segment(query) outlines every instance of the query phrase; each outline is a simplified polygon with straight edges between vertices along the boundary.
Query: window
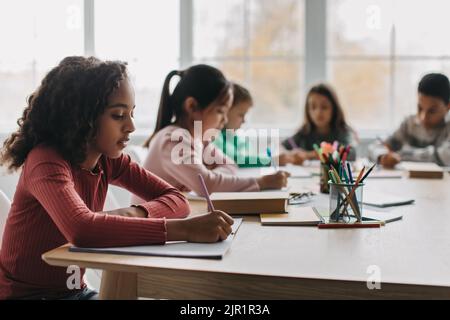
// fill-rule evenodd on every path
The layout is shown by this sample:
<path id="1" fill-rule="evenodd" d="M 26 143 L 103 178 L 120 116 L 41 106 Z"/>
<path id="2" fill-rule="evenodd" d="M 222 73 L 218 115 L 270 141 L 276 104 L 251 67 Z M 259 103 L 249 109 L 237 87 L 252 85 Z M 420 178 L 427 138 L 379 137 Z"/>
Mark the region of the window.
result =
<path id="1" fill-rule="evenodd" d="M 445 0 L 415 1 L 396 0 L 395 13 L 395 49 L 396 55 L 393 78 L 394 109 L 396 114 L 395 121 L 400 121 L 404 115 L 416 112 L 417 100 L 417 86 L 420 79 L 424 74 L 431 72 L 441 72 L 450 77 L 450 42 L 446 37 L 446 32 L 450 27 L 450 21 L 447 16 L 450 11 L 450 2 Z"/>
<path id="2" fill-rule="evenodd" d="M 249 88 L 255 101 L 255 107 L 250 113 L 249 121 L 253 126 L 272 127 L 292 127 L 294 121 L 299 124 L 301 116 L 304 69 L 304 1 L 294 0 L 239 0 L 221 1 L 193 0 L 193 63 L 206 63 L 217 67 L 222 70 L 229 79 L 240 83 Z M 276 123 L 273 121 L 276 113 Z"/>
<path id="3" fill-rule="evenodd" d="M 135 88 L 136 98 L 135 123 L 137 134 L 150 135 L 150 130 L 155 124 L 161 91 L 165 77 L 171 70 L 178 69 L 179 63 L 179 0 L 150 1 L 132 0 L 125 1 L 119 0 L 95 0 L 95 52 L 99 58 L 108 60 L 117 59 L 128 62 L 129 70 Z"/>
<path id="4" fill-rule="evenodd" d="M 0 12 L 0 39 L 2 46 L 0 53 L 0 114 L 0 124 L 2 132 L 13 132 L 16 128 L 16 123 L 26 105 L 26 98 L 36 89 L 44 75 L 64 57 L 70 55 L 83 55 L 83 0 L 62 0 L 58 1 L 48 0 L 35 1 L 17 0 L 8 1 L 7 5 L 3 3 Z"/>
<path id="5" fill-rule="evenodd" d="M 129 1 L 117 0 L 94 0 L 94 34 L 87 28 L 89 44 L 92 38 L 96 56 L 105 59 L 120 59 L 128 62 L 136 92 L 136 118 L 137 134 L 147 135 L 154 125 L 163 81 L 167 73 L 183 64 L 207 63 L 222 69 L 227 77 L 249 88 L 255 100 L 255 106 L 247 119 L 253 127 L 292 129 L 298 127 L 302 117 L 306 87 L 305 79 L 326 79 L 336 88 L 350 123 L 358 130 L 389 130 L 403 119 L 405 115 L 415 112 L 417 101 L 417 84 L 421 77 L 428 72 L 442 72 L 450 75 L 450 41 L 445 40 L 445 31 L 450 29 L 450 2 L 446 0 L 415 1 L 399 0 L 320 0 L 321 5 L 317 6 L 318 0 L 232 0 L 222 1 L 200 0 Z M 17 120 L 26 104 L 26 98 L 38 85 L 43 76 L 66 55 L 84 55 L 84 4 L 92 0 L 16 0 L 2 2 L 0 13 L 0 41 L 4 44 L 0 53 L 0 122 L 3 133 L 15 130 Z M 323 38 L 326 32 L 327 46 L 308 46 L 318 53 L 305 50 L 305 39 Z M 313 22 L 324 22 L 320 30 L 306 30 L 305 9 Z M 305 68 L 305 56 L 317 58 Z M 184 27 L 180 32 L 180 20 Z"/>
<path id="6" fill-rule="evenodd" d="M 450 22 L 447 17 L 450 7 L 450 3 L 444 0 L 420 1 L 392 0 L 327 0 L 328 21 L 328 48 L 327 57 L 328 79 L 336 88 L 351 123 L 357 129 L 389 130 L 396 125 L 407 115 L 415 112 L 417 103 L 417 85 L 423 75 L 430 72 L 441 72 L 449 74 L 450 68 L 450 43 L 442 37 L 444 31 L 450 27 Z"/>

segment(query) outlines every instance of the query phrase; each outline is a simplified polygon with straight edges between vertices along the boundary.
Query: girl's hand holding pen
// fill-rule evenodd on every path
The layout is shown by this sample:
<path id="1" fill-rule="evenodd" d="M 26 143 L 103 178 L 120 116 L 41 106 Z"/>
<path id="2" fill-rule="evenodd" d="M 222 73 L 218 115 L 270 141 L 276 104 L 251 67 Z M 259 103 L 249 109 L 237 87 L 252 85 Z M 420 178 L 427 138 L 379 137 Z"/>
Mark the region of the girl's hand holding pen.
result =
<path id="1" fill-rule="evenodd" d="M 391 169 L 395 167 L 401 160 L 401 159 L 400 155 L 394 152 L 390 152 L 386 154 L 380 156 L 379 161 L 379 162 L 383 167 Z"/>
<path id="2" fill-rule="evenodd" d="M 225 240 L 229 236 L 232 231 L 231 227 L 234 222 L 230 216 L 224 212 L 219 210 L 216 210 L 208 213 L 184 219 L 166 219 L 167 236 L 167 240 L 172 241 L 177 241 L 182 240 L 190 242 L 197 242 L 210 243 Z"/>
<path id="3" fill-rule="evenodd" d="M 283 171 L 279 171 L 274 174 L 266 175 L 261 177 L 257 179 L 258 184 L 261 190 L 274 189 L 282 189 L 282 188 L 287 186 L 287 178 L 291 175 L 287 172 Z"/>

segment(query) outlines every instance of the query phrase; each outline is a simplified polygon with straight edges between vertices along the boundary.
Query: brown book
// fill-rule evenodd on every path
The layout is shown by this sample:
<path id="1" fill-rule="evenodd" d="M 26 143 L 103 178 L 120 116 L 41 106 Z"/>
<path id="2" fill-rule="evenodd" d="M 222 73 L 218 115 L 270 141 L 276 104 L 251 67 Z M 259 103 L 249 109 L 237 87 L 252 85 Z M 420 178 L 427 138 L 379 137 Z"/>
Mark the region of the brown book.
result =
<path id="1" fill-rule="evenodd" d="M 222 192 L 212 193 L 210 197 L 214 207 L 217 210 L 221 210 L 229 214 L 250 214 L 273 213 L 278 213 L 287 212 L 287 204 L 289 196 L 289 192 L 279 191 L 281 192 Z"/>
<path id="2" fill-rule="evenodd" d="M 407 162 L 402 162 L 401 165 L 403 168 L 409 172 L 409 178 L 418 178 L 439 179 L 443 179 L 444 175 L 444 169 L 436 164 L 435 163 Z"/>

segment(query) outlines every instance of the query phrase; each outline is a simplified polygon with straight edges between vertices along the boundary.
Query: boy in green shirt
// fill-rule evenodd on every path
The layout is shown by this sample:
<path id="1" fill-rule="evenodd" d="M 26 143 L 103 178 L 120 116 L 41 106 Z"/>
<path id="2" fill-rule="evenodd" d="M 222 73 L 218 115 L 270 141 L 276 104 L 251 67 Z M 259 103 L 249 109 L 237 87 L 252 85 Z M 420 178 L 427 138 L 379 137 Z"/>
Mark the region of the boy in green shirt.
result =
<path id="1" fill-rule="evenodd" d="M 233 96 L 234 94 L 233 104 L 227 115 L 228 121 L 221 133 L 214 141 L 215 145 L 221 149 L 229 158 L 233 159 L 238 166 L 242 168 L 271 166 L 273 160 L 269 154 L 260 152 L 251 147 L 248 136 L 239 136 L 236 132 L 242 125 L 245 121 L 245 116 L 253 105 L 253 100 L 248 90 L 237 84 L 233 84 Z M 301 164 L 301 159 L 296 156 L 296 152 L 287 152 L 279 155 L 279 165 L 283 166 L 288 163 Z"/>

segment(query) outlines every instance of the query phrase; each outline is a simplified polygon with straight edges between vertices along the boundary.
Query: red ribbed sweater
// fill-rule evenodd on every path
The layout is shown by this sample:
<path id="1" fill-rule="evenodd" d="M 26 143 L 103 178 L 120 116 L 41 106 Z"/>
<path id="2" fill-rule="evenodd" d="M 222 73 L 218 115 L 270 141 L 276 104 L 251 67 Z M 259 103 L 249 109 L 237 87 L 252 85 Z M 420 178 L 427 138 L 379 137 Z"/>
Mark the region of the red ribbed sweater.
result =
<path id="1" fill-rule="evenodd" d="M 96 175 L 67 162 L 51 147 L 40 145 L 32 150 L 25 161 L 5 227 L 0 255 L 0 299 L 7 299 L 42 293 L 59 293 L 70 292 L 65 283 L 69 275 L 64 267 L 54 267 L 47 264 L 40 258 L 43 253 L 69 242 L 77 246 L 98 247 L 137 245 L 164 243 L 166 239 L 165 218 L 181 218 L 189 215 L 189 206 L 184 196 L 172 186 L 130 160 L 129 156 L 123 155 L 116 159 L 110 159 L 103 156 L 99 159 Z M 101 213 L 109 184 L 120 186 L 148 201 L 140 205 L 148 212 L 148 218 L 133 218 Z"/>

